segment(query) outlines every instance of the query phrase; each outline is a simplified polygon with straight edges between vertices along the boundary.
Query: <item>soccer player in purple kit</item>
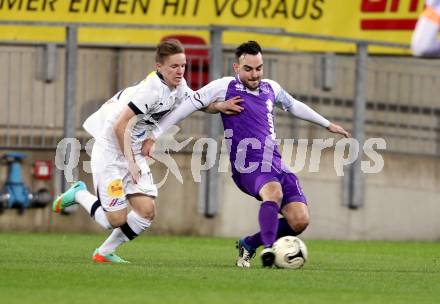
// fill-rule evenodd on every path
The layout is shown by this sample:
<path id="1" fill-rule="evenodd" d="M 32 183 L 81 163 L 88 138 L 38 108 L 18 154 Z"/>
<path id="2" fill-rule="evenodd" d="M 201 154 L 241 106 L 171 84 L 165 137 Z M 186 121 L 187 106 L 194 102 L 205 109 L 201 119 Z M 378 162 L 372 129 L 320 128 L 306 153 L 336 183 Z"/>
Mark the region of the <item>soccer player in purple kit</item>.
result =
<path id="1" fill-rule="evenodd" d="M 295 99 L 276 82 L 268 79 L 262 79 L 263 71 L 263 60 L 261 47 L 254 41 L 249 41 L 240 45 L 236 50 L 236 62 L 232 65 L 237 76 L 223 78 L 213 81 L 190 96 L 160 122 L 159 127 L 152 131 L 153 137 L 145 141 L 142 148 L 142 154 L 148 156 L 155 141 L 164 131 L 198 109 L 207 107 L 209 113 L 220 112 L 216 109 L 220 103 L 238 96 L 243 100 L 240 105 L 236 104 L 236 115 L 222 115 L 225 134 L 231 142 L 229 149 L 232 174 L 233 180 L 242 191 L 262 201 L 258 217 L 261 232 L 240 239 L 237 243 L 239 254 L 236 262 L 236 266 L 248 268 L 257 248 L 264 245 L 261 255 L 263 267 L 271 267 L 275 261 L 272 246 L 276 239 L 283 236 L 300 234 L 309 224 L 309 214 L 306 200 L 296 176 L 283 165 L 277 145 L 273 117 L 275 105 L 297 117 L 315 123 L 334 133 L 349 137 L 349 133 L 340 126 L 332 123 L 303 103 Z M 278 219 L 278 213 L 282 214 L 282 218 Z"/>

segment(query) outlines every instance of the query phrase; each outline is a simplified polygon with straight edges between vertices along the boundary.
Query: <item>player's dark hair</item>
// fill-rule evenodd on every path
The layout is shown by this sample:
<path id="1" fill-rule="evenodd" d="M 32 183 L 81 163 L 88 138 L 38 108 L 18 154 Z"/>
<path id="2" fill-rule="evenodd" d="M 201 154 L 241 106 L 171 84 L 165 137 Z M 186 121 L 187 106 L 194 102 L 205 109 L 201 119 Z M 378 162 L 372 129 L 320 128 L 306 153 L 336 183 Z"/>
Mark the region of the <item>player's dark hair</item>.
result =
<path id="1" fill-rule="evenodd" d="M 184 53 L 184 48 L 179 40 L 175 39 L 168 39 L 159 43 L 156 48 L 156 55 L 155 59 L 157 63 L 164 63 L 165 59 L 170 56 L 175 54 Z"/>
<path id="2" fill-rule="evenodd" d="M 255 41 L 250 41 L 243 43 L 236 48 L 235 53 L 236 60 L 238 61 L 238 60 L 243 54 L 256 55 L 259 53 L 262 53 L 262 50 L 259 44 Z"/>

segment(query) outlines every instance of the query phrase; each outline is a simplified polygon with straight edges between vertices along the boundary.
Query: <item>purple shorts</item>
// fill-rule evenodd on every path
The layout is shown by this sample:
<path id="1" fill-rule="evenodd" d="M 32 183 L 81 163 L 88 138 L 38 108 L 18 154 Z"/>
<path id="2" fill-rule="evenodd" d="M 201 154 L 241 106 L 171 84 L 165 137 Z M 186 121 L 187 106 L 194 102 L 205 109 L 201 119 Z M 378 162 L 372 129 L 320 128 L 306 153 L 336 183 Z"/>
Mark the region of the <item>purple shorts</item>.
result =
<path id="1" fill-rule="evenodd" d="M 307 200 L 302 190 L 296 175 L 285 169 L 284 171 L 278 170 L 275 167 L 269 172 L 261 172 L 259 169 L 251 173 L 240 173 L 233 170 L 233 174 L 232 177 L 238 188 L 247 194 L 254 197 L 259 200 L 262 200 L 259 194 L 262 187 L 269 182 L 276 181 L 280 183 L 283 191 L 283 198 L 281 204 L 281 208 L 285 205 L 292 202 L 301 202 L 307 205 Z"/>

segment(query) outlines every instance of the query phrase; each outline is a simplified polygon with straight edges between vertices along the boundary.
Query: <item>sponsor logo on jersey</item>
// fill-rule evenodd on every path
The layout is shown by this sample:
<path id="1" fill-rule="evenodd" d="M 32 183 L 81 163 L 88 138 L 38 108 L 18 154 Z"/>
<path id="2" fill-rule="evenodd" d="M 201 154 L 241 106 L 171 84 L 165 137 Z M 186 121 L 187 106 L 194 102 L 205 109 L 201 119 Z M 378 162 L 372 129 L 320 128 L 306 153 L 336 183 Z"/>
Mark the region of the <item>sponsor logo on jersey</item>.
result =
<path id="1" fill-rule="evenodd" d="M 160 121 L 161 118 L 171 110 L 169 109 L 167 110 L 151 114 L 148 120 L 142 120 L 148 125 L 152 125 Z M 140 135 L 141 136 L 144 134 Z"/>
<path id="2" fill-rule="evenodd" d="M 274 125 L 273 106 L 273 102 L 271 99 L 267 99 L 266 104 L 267 109 L 268 111 L 267 116 L 269 128 L 270 134 L 272 139 L 275 140 L 276 140 L 275 128 Z"/>
<path id="3" fill-rule="evenodd" d="M 171 110 L 167 110 L 163 111 L 151 114 L 151 118 L 155 120 L 155 121 L 159 121 L 162 117 L 170 111 Z"/>
<path id="4" fill-rule="evenodd" d="M 125 196 L 123 188 L 123 184 L 121 179 L 117 179 L 110 182 L 107 188 L 107 192 L 110 198 L 120 198 L 124 196 Z"/>
<path id="5" fill-rule="evenodd" d="M 261 86 L 260 86 L 262 93 L 267 94 L 271 93 L 270 92 L 269 85 L 266 83 L 261 83 Z"/>
<path id="6" fill-rule="evenodd" d="M 115 198 L 114 200 L 113 198 L 109 204 L 109 207 L 112 207 L 120 205 L 124 203 L 126 201 L 122 199 Z"/>
<path id="7" fill-rule="evenodd" d="M 139 134 L 135 134 L 136 137 L 139 138 L 140 138 L 145 135 L 146 131 L 145 129 L 144 131 Z"/>
<path id="8" fill-rule="evenodd" d="M 235 84 L 235 87 L 236 91 L 246 91 L 246 90 L 243 84 L 242 83 L 239 83 Z"/>
<path id="9" fill-rule="evenodd" d="M 195 100 L 200 103 L 201 106 L 204 107 L 204 105 L 201 99 L 200 93 L 199 92 L 195 92 L 193 95 L 194 100 Z"/>

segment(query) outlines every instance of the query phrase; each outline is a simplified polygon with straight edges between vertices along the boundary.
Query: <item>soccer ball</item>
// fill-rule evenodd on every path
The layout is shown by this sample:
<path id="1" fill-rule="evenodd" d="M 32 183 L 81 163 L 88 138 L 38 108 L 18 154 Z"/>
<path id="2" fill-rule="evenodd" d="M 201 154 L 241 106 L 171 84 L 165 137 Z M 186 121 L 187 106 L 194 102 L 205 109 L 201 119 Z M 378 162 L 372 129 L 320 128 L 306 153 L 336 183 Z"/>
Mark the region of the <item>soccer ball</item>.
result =
<path id="1" fill-rule="evenodd" d="M 292 236 L 287 236 L 279 238 L 273 245 L 273 249 L 275 254 L 275 265 L 280 268 L 284 268 L 297 269 L 302 267 L 305 263 L 307 259 L 307 248 L 304 242 L 300 239 L 296 237 Z"/>

